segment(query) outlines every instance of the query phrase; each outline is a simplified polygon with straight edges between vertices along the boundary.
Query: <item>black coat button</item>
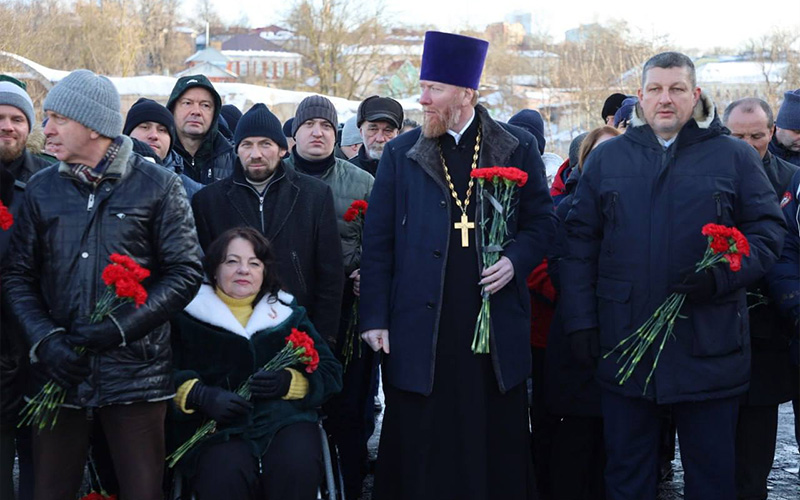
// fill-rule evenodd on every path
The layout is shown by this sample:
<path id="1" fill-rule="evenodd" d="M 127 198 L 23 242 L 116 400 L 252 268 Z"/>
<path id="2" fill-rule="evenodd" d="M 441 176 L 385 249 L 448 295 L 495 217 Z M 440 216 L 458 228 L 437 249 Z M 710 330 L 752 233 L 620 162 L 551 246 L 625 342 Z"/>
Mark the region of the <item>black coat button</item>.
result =
<path id="1" fill-rule="evenodd" d="M 433 256 L 436 258 L 440 258 L 442 254 L 441 253 L 439 250 L 435 250 L 433 253 Z"/>
<path id="2" fill-rule="evenodd" d="M 440 200 L 440 207 L 445 208 L 446 208 L 446 201 L 444 200 Z"/>
<path id="3" fill-rule="evenodd" d="M 427 308 L 429 309 L 433 309 L 435 305 L 433 302 L 428 302 L 426 305 Z"/>

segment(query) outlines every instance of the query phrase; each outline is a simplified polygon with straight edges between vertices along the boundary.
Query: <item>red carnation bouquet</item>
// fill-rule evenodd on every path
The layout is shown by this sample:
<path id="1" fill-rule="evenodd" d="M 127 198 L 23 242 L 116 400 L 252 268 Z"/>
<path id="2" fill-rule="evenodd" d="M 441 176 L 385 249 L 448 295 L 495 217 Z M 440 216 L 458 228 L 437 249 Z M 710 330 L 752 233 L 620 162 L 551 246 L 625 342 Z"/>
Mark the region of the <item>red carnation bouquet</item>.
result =
<path id="1" fill-rule="evenodd" d="M 8 208 L 0 200 L 0 228 L 6 231 L 10 229 L 14 222 L 14 219 Z"/>
<path id="2" fill-rule="evenodd" d="M 676 319 L 686 317 L 679 314 L 686 298 L 684 293 L 672 293 L 643 325 L 632 334 L 618 343 L 612 350 L 604 355 L 604 359 L 619 351 L 617 363 L 623 362 L 615 377 L 619 379 L 619 385 L 623 384 L 631 377 L 644 354 L 654 342 L 662 330 L 666 329 L 661 340 L 651 369 L 645 381 L 643 395 L 654 373 L 667 339 L 674 336 L 673 332 Z M 728 263 L 732 272 L 740 271 L 742 258 L 750 255 L 750 247 L 746 237 L 736 228 L 710 223 L 703 226 L 701 233 L 708 238 L 708 245 L 703 257 L 695 266 L 695 272 L 702 272 L 719 263 Z"/>
<path id="3" fill-rule="evenodd" d="M 359 358 L 361 354 L 361 341 L 357 331 L 359 316 L 358 317 L 359 298 L 357 295 L 354 299 L 347 329 L 345 335 L 345 341 L 342 349 L 342 353 L 344 360 L 343 367 L 346 370 L 355 350 L 355 344 L 358 343 L 359 349 L 358 354 Z M 358 224 L 357 245 L 361 246 L 363 235 L 363 231 L 365 216 L 368 206 L 368 202 L 364 200 L 354 200 L 343 216 L 343 219 L 347 222 L 355 222 Z"/>
<path id="4" fill-rule="evenodd" d="M 90 317 L 90 323 L 100 323 L 104 318 L 126 303 L 134 303 L 136 308 L 140 307 L 147 299 L 147 293 L 141 282 L 150 276 L 150 271 L 140 266 L 130 257 L 116 253 L 110 255 L 111 263 L 106 266 L 102 273 L 102 278 L 106 286 L 105 292 L 97 303 Z M 30 424 L 41 430 L 49 426 L 53 429 L 57 421 L 58 412 L 66 397 L 67 391 L 51 380 L 46 383 L 36 396 L 27 402 L 21 413 L 20 427 Z M 83 347 L 76 347 L 75 351 L 81 355 L 84 351 Z"/>
<path id="5" fill-rule="evenodd" d="M 281 370 L 299 364 L 304 364 L 306 373 L 312 373 L 318 368 L 319 356 L 312 338 L 305 332 L 292 327 L 290 335 L 285 338 L 286 344 L 275 356 L 261 368 L 265 371 Z M 194 446 L 216 430 L 216 421 L 210 420 L 198 429 L 193 436 L 167 457 L 168 465 L 171 468 L 175 466 L 187 452 L 191 450 Z M 241 384 L 236 393 L 247 400 L 251 400 L 250 380 L 252 376 Z"/>
<path id="6" fill-rule="evenodd" d="M 488 201 L 493 213 L 491 218 L 487 217 L 486 209 L 481 210 L 479 225 L 481 232 L 482 249 L 481 256 L 484 271 L 499 261 L 501 252 L 507 243 L 507 224 L 515 205 L 515 193 L 527 182 L 528 174 L 520 169 L 513 167 L 489 167 L 472 170 L 471 177 L 478 179 L 478 196 Z M 482 295 L 482 304 L 476 324 L 472 346 L 472 351 L 477 354 L 490 353 L 489 339 L 491 318 L 490 301 L 490 294 L 484 291 Z"/>

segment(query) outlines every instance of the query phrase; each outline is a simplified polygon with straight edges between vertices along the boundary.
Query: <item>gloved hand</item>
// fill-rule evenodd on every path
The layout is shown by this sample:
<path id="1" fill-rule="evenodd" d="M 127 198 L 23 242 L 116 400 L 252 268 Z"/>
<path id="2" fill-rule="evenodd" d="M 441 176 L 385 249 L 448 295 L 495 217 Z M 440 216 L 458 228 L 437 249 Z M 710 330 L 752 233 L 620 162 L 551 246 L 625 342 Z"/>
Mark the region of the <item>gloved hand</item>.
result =
<path id="1" fill-rule="evenodd" d="M 699 272 L 695 272 L 693 267 L 681 273 L 683 277 L 679 283 L 672 286 L 671 292 L 685 294 L 690 301 L 696 303 L 704 303 L 710 301 L 716 292 L 716 281 L 713 272 L 707 269 Z"/>
<path id="2" fill-rule="evenodd" d="M 252 404 L 248 401 L 234 392 L 223 389 L 219 387 L 205 385 L 198 381 L 192 388 L 187 397 L 187 405 L 188 407 L 197 409 L 219 423 L 226 424 L 230 423 L 238 417 L 245 415 L 252 409 Z"/>
<path id="3" fill-rule="evenodd" d="M 110 315 L 103 318 L 101 322 L 91 324 L 87 318 L 81 317 L 73 321 L 70 331 L 69 339 L 74 345 L 84 347 L 92 351 L 99 352 L 103 351 L 107 349 L 120 346 L 123 341 L 123 337 L 119 329 L 112 319 Z"/>
<path id="4" fill-rule="evenodd" d="M 279 370 L 268 371 L 260 370 L 253 375 L 250 385 L 252 394 L 255 398 L 264 399 L 276 399 L 285 396 L 288 392 L 291 384 L 292 376 L 288 370 L 283 369 Z"/>
<path id="5" fill-rule="evenodd" d="M 580 363 L 584 365 L 594 365 L 599 355 L 599 330 L 596 328 L 590 328 L 576 331 L 569 334 L 571 351 L 575 359 Z"/>
<path id="6" fill-rule="evenodd" d="M 36 354 L 45 372 L 56 384 L 65 389 L 78 385 L 90 375 L 91 371 L 88 356 L 77 354 L 74 349 L 69 343 L 65 334 L 57 333 L 45 339 L 39 344 L 36 350 Z"/>

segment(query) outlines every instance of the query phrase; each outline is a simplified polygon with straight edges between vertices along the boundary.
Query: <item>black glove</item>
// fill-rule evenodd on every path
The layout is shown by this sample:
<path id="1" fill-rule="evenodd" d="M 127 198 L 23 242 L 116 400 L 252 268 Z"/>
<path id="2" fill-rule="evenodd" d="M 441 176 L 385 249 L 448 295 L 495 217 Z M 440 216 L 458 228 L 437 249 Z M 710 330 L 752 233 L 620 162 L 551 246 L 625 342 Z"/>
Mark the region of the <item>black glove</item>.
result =
<path id="1" fill-rule="evenodd" d="M 218 387 L 205 385 L 197 381 L 187 396 L 187 403 L 189 407 L 197 409 L 219 423 L 224 424 L 230 423 L 238 417 L 248 414 L 252 408 L 252 404 L 244 398 L 233 392 Z"/>
<path id="2" fill-rule="evenodd" d="M 281 370 L 266 371 L 262 370 L 257 372 L 253 376 L 250 384 L 252 395 L 257 398 L 262 399 L 276 399 L 284 396 L 288 393 L 293 375 L 287 370 L 283 369 Z"/>
<path id="3" fill-rule="evenodd" d="M 681 273 L 683 277 L 680 283 L 673 285 L 670 291 L 676 293 L 680 293 L 685 294 L 690 301 L 696 303 L 704 303 L 710 301 L 716 292 L 716 281 L 713 273 L 707 269 L 699 272 L 695 272 L 693 267 Z"/>
<path id="4" fill-rule="evenodd" d="M 39 344 L 36 350 L 36 354 L 47 375 L 60 387 L 67 389 L 79 384 L 91 374 L 88 356 L 77 354 L 74 349 L 68 342 L 64 334 L 57 333 L 45 339 Z"/>
<path id="5" fill-rule="evenodd" d="M 109 315 L 103 318 L 103 320 L 97 323 L 90 323 L 87 318 L 82 317 L 74 321 L 71 326 L 69 338 L 74 345 L 84 347 L 92 351 L 99 352 L 103 351 L 107 349 L 120 346 L 123 341 L 123 337 L 118 327 Z"/>
<path id="6" fill-rule="evenodd" d="M 570 345 L 573 356 L 580 364 L 589 365 L 594 365 L 599 355 L 599 330 L 595 328 L 590 328 L 576 331 L 570 334 Z"/>

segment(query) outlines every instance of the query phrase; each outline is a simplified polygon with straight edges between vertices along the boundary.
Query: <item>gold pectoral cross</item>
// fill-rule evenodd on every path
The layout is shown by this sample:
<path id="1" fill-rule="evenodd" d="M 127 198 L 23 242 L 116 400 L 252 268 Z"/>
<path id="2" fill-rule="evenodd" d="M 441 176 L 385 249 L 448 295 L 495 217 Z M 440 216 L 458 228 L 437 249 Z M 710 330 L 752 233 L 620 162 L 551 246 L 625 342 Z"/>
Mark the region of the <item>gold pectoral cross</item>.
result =
<path id="1" fill-rule="evenodd" d="M 462 213 L 460 222 L 454 223 L 454 228 L 461 230 L 461 243 L 464 248 L 469 247 L 469 235 L 468 230 L 476 228 L 474 222 L 469 222 L 466 213 Z"/>

